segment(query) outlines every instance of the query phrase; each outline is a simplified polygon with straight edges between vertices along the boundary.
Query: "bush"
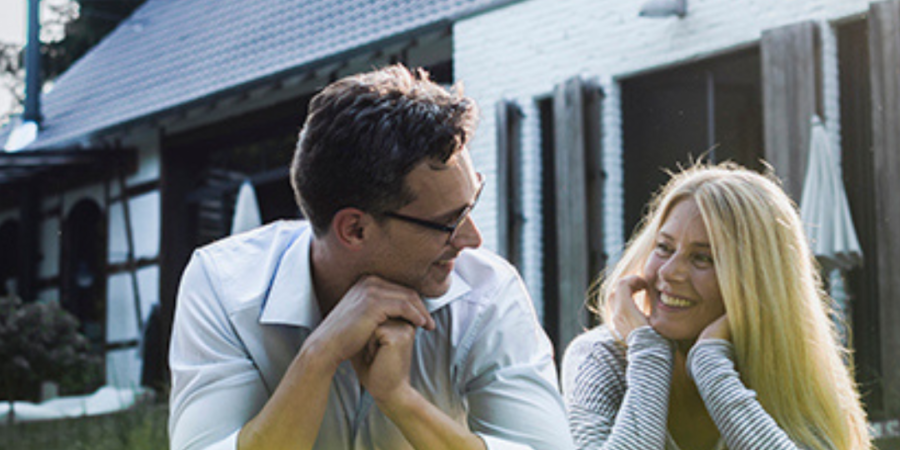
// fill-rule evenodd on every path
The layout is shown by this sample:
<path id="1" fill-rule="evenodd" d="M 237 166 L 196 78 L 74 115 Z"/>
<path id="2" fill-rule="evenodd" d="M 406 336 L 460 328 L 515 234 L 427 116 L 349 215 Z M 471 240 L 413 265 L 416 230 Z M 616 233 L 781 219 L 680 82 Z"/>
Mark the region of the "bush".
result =
<path id="1" fill-rule="evenodd" d="M 89 342 L 78 330 L 78 320 L 55 303 L 23 302 L 15 295 L 0 296 L 0 378 L 4 382 L 0 389 L 0 395 L 12 404 L 14 400 L 36 400 L 37 387 L 41 381 L 55 381 L 66 386 L 85 381 L 81 379 L 86 374 L 96 374 L 100 363 L 99 358 L 90 353 Z M 14 411 L 10 410 L 9 423 L 13 421 Z"/>

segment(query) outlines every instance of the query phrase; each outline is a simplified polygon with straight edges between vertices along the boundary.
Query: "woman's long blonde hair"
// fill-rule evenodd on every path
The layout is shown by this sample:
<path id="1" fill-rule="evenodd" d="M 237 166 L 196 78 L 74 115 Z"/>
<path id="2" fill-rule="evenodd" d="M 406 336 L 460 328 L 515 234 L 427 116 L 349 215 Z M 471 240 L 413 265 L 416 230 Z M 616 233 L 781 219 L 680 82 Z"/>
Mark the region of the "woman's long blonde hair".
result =
<path id="1" fill-rule="evenodd" d="M 657 233 L 672 207 L 681 200 L 691 198 L 696 201 L 709 234 L 715 266 L 735 348 L 737 367 L 745 384 L 755 391 L 762 406 L 796 443 L 812 449 L 870 449 L 871 445 L 865 415 L 852 374 L 851 358 L 841 344 L 834 323 L 830 320 L 831 300 L 823 290 L 817 264 L 811 252 L 795 205 L 776 181 L 730 162 L 714 166 L 698 164 L 675 175 L 655 197 L 637 233 L 629 243 L 621 259 L 599 285 L 597 295 L 599 310 L 605 323 L 613 323 L 605 301 L 618 280 L 627 275 L 642 274 L 644 264 L 655 245 Z"/>

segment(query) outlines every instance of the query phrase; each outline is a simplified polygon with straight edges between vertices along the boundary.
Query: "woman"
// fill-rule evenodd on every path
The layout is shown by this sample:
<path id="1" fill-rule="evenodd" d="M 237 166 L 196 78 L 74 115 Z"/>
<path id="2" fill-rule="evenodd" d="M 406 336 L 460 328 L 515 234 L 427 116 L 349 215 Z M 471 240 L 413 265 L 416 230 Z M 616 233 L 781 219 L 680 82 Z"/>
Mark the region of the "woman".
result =
<path id="1" fill-rule="evenodd" d="M 656 197 L 640 229 L 599 289 L 598 298 L 603 325 L 577 338 L 567 350 L 563 365 L 564 389 L 574 436 L 579 448 L 626 449 L 871 449 L 864 410 L 829 315 L 829 299 L 825 294 L 795 206 L 778 185 L 766 177 L 733 164 L 715 166 L 696 166 L 675 175 Z"/>

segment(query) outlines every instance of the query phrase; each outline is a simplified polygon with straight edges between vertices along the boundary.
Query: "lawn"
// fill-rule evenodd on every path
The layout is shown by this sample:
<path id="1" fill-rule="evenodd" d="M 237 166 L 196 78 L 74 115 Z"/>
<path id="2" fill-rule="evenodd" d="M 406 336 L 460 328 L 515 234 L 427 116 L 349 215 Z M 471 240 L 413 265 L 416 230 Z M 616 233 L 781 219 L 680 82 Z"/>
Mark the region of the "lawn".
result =
<path id="1" fill-rule="evenodd" d="M 142 404 L 125 412 L 93 417 L 53 421 L 23 423 L 10 426 L 0 424 L 0 448 L 7 450 L 135 450 L 168 450 L 166 423 L 168 414 L 166 404 Z"/>
<path id="2" fill-rule="evenodd" d="M 11 450 L 168 450 L 166 426 L 168 412 L 165 404 L 142 404 L 126 412 L 101 416 L 56 421 L 25 423 L 12 426 L 0 425 L 0 449 Z M 900 450 L 900 438 L 892 438 L 875 442 L 878 450 Z"/>

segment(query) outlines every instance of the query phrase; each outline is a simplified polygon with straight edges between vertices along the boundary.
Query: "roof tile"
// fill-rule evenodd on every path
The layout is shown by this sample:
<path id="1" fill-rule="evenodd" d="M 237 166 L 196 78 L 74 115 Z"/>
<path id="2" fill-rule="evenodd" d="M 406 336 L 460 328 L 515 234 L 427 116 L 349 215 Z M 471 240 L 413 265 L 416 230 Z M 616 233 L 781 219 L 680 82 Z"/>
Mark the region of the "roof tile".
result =
<path id="1" fill-rule="evenodd" d="M 264 2 L 237 0 L 149 0 L 57 80 L 52 91 L 42 97 L 44 120 L 39 138 L 32 148 L 54 147 L 67 144 L 105 129 L 186 104 L 212 94 L 230 90 L 262 78 L 312 64 L 357 48 L 504 3 L 511 0 L 268 0 Z"/>

